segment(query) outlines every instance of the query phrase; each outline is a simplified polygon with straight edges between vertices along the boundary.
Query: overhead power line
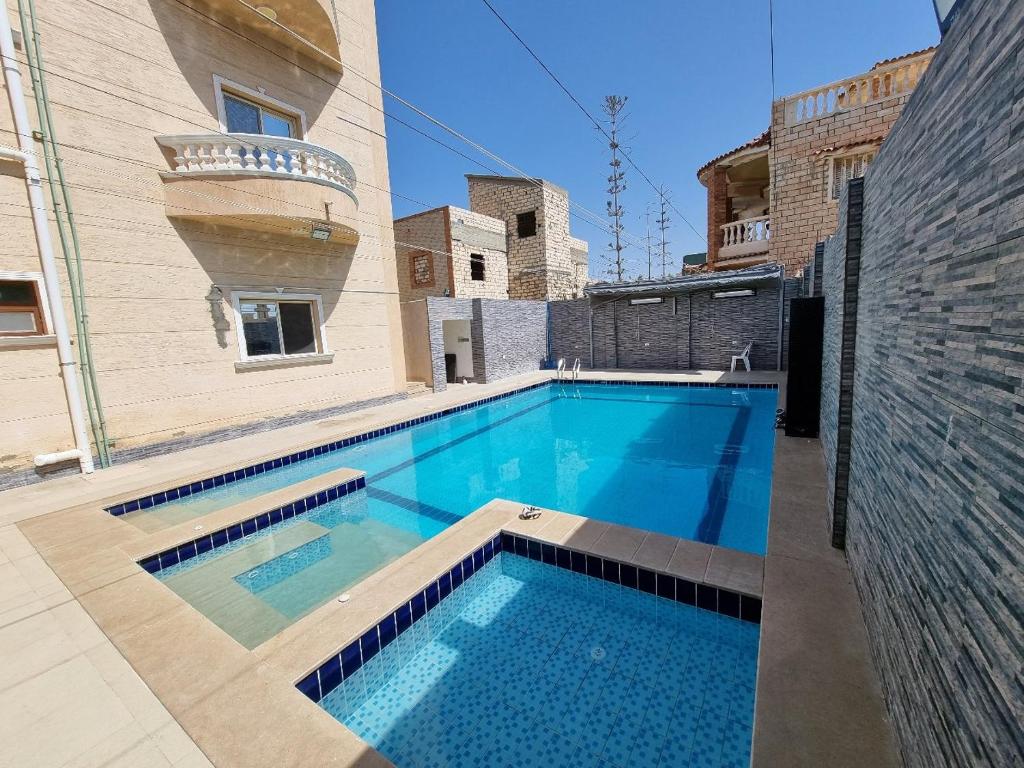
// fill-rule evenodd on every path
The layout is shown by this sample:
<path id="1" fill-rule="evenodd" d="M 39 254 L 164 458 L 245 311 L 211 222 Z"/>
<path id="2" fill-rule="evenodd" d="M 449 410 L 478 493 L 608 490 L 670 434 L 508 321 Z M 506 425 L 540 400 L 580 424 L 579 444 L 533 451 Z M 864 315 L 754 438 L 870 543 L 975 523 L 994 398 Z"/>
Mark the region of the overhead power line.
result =
<path id="1" fill-rule="evenodd" d="M 590 121 L 605 137 L 610 142 L 614 140 L 605 128 L 583 105 L 568 88 L 543 61 L 496 9 L 489 0 L 481 0 L 499 21 L 515 38 L 539 65 Z M 627 162 L 656 193 L 660 188 L 650 178 L 632 159 L 627 152 L 622 151 L 621 155 Z M 700 239 L 707 243 L 706 239 L 670 200 L 669 205 Z"/>
<path id="2" fill-rule="evenodd" d="M 240 5 L 251 12 L 260 16 L 261 20 L 269 22 L 293 38 L 302 42 L 364 81 L 442 130 L 448 133 L 523 179 L 541 188 L 542 186 L 537 179 L 446 123 L 417 106 L 350 65 L 346 65 L 321 49 L 306 38 L 286 25 L 275 19 L 269 19 L 246 0 L 234 0 Z M 259 42 L 222 23 L 215 18 L 193 8 L 183 0 L 172 0 L 214 24 L 262 48 Z M 569 198 L 569 205 L 586 215 L 592 225 L 610 232 L 610 228 L 604 225 L 601 216 Z M 334 88 L 355 98 L 374 109 L 383 112 L 383 109 L 355 95 L 317 74 L 290 61 L 290 66 L 297 66 L 303 71 L 329 84 Z M 637 237 L 623 233 L 635 246 L 639 246 L 641 241 Z"/>

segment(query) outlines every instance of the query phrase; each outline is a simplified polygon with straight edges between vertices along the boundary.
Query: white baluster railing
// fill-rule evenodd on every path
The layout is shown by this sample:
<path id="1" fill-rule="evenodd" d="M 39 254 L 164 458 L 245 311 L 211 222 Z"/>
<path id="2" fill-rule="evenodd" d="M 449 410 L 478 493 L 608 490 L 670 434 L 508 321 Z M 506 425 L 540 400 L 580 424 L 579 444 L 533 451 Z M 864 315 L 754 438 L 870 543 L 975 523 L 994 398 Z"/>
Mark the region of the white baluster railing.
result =
<path id="1" fill-rule="evenodd" d="M 719 257 L 726 258 L 747 255 L 767 251 L 771 234 L 770 217 L 762 216 L 735 221 L 722 225 L 723 236 L 722 245 L 719 252 Z"/>
<path id="2" fill-rule="evenodd" d="M 786 124 L 791 125 L 803 123 L 880 100 L 910 93 L 915 87 L 931 60 L 933 52 L 929 51 L 920 55 L 899 60 L 888 65 L 881 66 L 866 73 L 821 86 L 786 98 L 785 102 Z"/>
<path id="3" fill-rule="evenodd" d="M 291 178 L 308 180 L 336 187 L 355 197 L 356 175 L 350 163 L 339 155 L 323 147 L 296 139 L 252 134 L 211 134 L 204 135 L 161 136 L 156 139 L 160 145 L 173 150 L 174 172 L 184 176 L 200 174 L 210 175 L 225 174 L 286 175 Z"/>

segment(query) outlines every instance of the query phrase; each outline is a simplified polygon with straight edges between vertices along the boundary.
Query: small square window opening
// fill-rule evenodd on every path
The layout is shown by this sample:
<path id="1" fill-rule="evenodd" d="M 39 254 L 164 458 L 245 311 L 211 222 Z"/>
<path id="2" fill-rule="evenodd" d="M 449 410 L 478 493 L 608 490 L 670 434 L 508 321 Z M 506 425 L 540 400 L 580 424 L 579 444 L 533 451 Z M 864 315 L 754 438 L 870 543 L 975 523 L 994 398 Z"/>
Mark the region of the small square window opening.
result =
<path id="1" fill-rule="evenodd" d="M 517 214 L 517 237 L 522 238 L 535 236 L 537 227 L 536 220 L 536 210 Z"/>
<path id="2" fill-rule="evenodd" d="M 483 255 L 479 254 L 470 254 L 470 262 L 471 280 L 476 281 L 485 281 L 485 260 Z"/>

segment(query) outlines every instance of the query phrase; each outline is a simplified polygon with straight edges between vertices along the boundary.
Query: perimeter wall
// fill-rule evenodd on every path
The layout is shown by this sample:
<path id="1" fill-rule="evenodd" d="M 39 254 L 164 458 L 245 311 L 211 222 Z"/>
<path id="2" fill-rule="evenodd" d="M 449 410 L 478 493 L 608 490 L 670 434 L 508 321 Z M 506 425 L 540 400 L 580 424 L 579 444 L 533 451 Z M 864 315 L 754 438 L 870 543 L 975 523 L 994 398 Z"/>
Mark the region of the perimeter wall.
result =
<path id="1" fill-rule="evenodd" d="M 822 405 L 823 445 L 833 491 L 830 523 L 835 543 L 845 548 L 861 599 L 873 652 L 904 761 L 907 766 L 1017 766 L 1024 754 L 1022 663 L 1024 652 L 1024 236 L 1024 3 L 1013 0 L 972 0 L 964 6 L 863 181 L 863 225 L 851 226 L 856 210 L 852 193 L 844 196 L 844 226 L 826 250 L 822 274 L 828 316 Z M 842 334 L 852 308 L 856 317 L 852 338 Z M 850 402 L 848 430 L 842 431 L 844 394 Z M 851 265 L 859 239 L 859 265 Z M 844 360 L 853 367 L 845 377 Z"/>

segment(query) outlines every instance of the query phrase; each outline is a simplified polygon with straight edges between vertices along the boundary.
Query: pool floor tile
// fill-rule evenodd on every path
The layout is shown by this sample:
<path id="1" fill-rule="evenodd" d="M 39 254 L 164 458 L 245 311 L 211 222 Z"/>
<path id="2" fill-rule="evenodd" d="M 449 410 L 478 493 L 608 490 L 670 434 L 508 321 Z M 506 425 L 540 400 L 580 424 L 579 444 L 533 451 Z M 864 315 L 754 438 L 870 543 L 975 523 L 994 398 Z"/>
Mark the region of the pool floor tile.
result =
<path id="1" fill-rule="evenodd" d="M 459 587 L 326 697 L 321 706 L 401 768 L 477 765 L 543 768 L 580 765 L 598 768 L 643 768 L 740 763 L 749 756 L 753 703 L 752 688 L 744 684 L 756 674 L 758 634 L 737 631 L 727 618 L 651 595 L 628 594 L 621 586 L 503 552 L 481 567 Z"/>

